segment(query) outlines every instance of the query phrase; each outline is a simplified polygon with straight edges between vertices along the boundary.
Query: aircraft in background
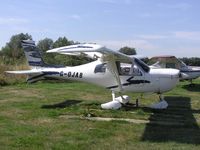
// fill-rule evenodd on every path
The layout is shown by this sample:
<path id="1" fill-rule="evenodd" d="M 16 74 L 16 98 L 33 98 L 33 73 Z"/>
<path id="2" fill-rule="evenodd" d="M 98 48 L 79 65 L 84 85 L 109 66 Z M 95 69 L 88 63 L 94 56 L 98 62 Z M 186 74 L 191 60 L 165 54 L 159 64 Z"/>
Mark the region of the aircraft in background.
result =
<path id="1" fill-rule="evenodd" d="M 149 63 L 151 68 L 172 68 L 180 70 L 181 73 L 186 75 L 182 76 L 181 76 L 180 80 L 189 80 L 192 86 L 192 80 L 197 78 L 200 77 L 200 66 L 188 66 L 182 61 L 174 56 L 167 55 L 165 56 L 156 56 L 149 59 Z"/>
<path id="2" fill-rule="evenodd" d="M 28 77 L 27 82 L 31 83 L 43 79 L 47 79 L 51 78 L 56 79 L 61 79 L 81 81 L 95 84 L 103 87 L 108 89 L 112 91 L 112 101 L 101 105 L 102 109 L 119 109 L 123 104 L 127 104 L 130 100 L 129 96 L 123 94 L 123 92 L 127 91 L 139 93 L 141 94 L 146 93 L 158 93 L 160 100 L 158 103 L 152 105 L 151 108 L 159 109 L 163 109 L 167 108 L 168 104 L 164 99 L 162 95 L 165 92 L 169 91 L 174 88 L 179 81 L 179 77 L 181 76 L 180 71 L 176 69 L 157 69 L 151 68 L 140 60 L 134 57 L 129 56 L 119 52 L 111 50 L 103 46 L 95 44 L 80 44 L 68 46 L 53 49 L 46 52 L 49 53 L 57 53 L 69 55 L 84 55 L 90 57 L 97 57 L 98 59 L 92 62 L 85 64 L 71 67 L 71 66 L 62 67 L 58 66 L 52 66 L 45 64 L 40 53 L 35 45 L 35 42 L 31 40 L 23 40 L 22 44 L 28 63 L 32 70 L 10 71 L 6 71 L 7 73 L 20 74 L 26 74 Z M 119 97 L 115 96 L 116 91 L 119 95 Z"/>

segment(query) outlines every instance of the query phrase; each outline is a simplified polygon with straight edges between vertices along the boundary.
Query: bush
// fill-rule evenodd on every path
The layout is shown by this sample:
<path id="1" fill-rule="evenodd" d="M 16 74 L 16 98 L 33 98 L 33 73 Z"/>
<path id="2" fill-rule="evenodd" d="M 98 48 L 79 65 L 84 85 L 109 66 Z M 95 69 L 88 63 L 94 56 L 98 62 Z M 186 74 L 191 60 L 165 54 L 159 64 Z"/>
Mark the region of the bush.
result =
<path id="1" fill-rule="evenodd" d="M 6 81 L 6 78 L 5 77 L 0 75 L 0 86 L 4 86 L 8 84 Z"/>

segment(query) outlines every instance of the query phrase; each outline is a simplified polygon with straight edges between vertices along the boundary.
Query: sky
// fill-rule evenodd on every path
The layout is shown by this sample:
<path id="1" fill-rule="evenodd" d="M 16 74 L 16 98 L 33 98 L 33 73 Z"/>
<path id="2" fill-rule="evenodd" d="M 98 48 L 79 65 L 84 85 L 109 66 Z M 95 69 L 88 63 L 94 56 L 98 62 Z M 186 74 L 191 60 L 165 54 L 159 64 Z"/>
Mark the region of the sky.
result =
<path id="1" fill-rule="evenodd" d="M 178 57 L 200 57 L 200 0 L 55 0 L 34 0 L 30 1 L 24 0 L 7 0 L 5 1 L 1 1 L 0 8 L 0 47 L 3 47 L 10 39 L 12 35 L 23 33 L 27 33 L 31 35 L 36 42 L 47 37 L 53 39 L 54 41 L 59 37 L 66 37 L 70 40 L 86 43 L 98 43 L 112 49 L 117 50 L 124 46 L 127 46 L 136 48 L 137 53 L 144 56 L 167 55 L 174 55 Z"/>

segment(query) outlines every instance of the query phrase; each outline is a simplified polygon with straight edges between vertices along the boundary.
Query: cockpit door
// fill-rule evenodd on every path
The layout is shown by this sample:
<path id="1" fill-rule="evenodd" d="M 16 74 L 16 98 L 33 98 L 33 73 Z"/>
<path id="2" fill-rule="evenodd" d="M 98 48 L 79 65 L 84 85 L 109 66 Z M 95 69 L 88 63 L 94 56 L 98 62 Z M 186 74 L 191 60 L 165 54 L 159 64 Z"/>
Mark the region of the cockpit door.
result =
<path id="1" fill-rule="evenodd" d="M 140 91 L 142 90 L 145 83 L 145 74 L 146 73 L 142 72 L 142 70 L 135 65 L 134 66 L 134 62 L 131 66 L 129 76 L 130 74 L 130 79 L 129 77 L 127 81 L 131 86 L 132 84 L 132 87 L 139 91 Z"/>

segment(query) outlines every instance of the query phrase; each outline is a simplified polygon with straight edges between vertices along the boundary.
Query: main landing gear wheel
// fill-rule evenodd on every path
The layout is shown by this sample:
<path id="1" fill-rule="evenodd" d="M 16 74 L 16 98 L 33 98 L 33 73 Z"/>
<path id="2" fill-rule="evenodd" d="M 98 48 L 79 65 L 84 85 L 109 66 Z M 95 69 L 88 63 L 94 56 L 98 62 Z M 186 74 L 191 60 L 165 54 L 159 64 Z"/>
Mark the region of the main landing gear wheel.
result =
<path id="1" fill-rule="evenodd" d="M 122 104 L 124 104 L 128 103 L 130 99 L 129 96 L 125 95 L 122 95 L 118 97 L 115 97 L 115 93 L 116 92 L 112 91 L 112 101 L 111 101 L 107 103 L 101 104 L 101 108 L 104 109 L 112 109 L 116 110 L 122 107 Z"/>

